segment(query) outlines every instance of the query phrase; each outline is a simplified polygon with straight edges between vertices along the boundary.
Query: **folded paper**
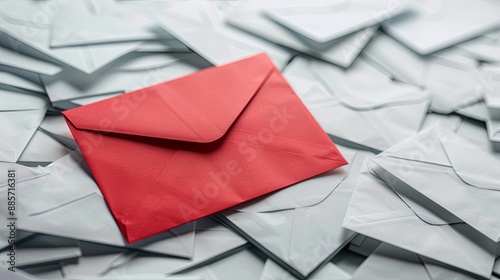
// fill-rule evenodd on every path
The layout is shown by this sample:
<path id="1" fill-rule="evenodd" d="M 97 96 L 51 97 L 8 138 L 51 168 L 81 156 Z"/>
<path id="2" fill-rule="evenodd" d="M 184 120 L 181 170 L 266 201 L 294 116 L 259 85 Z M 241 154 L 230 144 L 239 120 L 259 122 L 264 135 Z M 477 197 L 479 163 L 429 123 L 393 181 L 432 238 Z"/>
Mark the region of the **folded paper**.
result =
<path id="1" fill-rule="evenodd" d="M 63 112 L 72 133 L 123 234 L 130 243 L 139 240 L 283 188 L 346 164 L 345 160 L 328 137 L 316 122 L 266 55 L 261 54 L 219 67 L 209 68 L 185 77 Z"/>

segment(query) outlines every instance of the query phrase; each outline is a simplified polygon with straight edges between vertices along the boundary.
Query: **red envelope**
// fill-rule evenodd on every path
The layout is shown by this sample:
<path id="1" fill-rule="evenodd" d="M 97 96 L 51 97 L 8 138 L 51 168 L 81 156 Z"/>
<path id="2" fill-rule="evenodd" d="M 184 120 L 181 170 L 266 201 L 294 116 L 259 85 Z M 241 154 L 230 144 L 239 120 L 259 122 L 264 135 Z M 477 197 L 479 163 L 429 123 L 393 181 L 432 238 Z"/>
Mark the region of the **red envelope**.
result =
<path id="1" fill-rule="evenodd" d="M 128 242 L 134 242 L 291 185 L 327 171 L 345 165 L 346 161 L 294 92 L 282 75 L 265 54 L 261 54 L 222 66 L 209 68 L 187 76 L 88 105 L 69 110 L 63 113 L 71 131 L 117 223 Z"/>

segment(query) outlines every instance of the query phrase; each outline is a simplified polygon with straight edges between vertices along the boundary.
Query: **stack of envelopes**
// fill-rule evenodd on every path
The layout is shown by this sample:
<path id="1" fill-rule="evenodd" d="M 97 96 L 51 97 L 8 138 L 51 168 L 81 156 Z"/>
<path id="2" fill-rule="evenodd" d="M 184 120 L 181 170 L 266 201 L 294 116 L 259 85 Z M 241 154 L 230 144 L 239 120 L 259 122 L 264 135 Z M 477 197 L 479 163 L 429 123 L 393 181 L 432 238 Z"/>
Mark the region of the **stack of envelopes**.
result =
<path id="1" fill-rule="evenodd" d="M 123 279 L 294 280 L 428 279 L 435 280 L 500 279 L 500 114 L 500 2 L 493 0 L 394 1 L 390 0 L 219 0 L 215 1 L 35 0 L 0 0 L 0 214 L 6 226 L 0 226 L 0 279 L 55 279 L 94 280 Z"/>

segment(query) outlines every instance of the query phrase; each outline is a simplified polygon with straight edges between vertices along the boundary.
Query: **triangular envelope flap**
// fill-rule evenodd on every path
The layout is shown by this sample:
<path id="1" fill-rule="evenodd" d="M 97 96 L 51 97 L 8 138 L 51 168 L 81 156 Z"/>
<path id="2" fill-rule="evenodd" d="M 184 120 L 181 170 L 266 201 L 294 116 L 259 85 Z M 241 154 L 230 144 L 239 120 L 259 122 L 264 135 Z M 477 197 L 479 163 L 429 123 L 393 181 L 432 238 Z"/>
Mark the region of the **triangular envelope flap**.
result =
<path id="1" fill-rule="evenodd" d="M 387 77 L 364 61 L 359 59 L 348 69 L 344 69 L 324 63 L 318 62 L 313 63 L 312 67 L 318 79 L 328 88 L 332 91 L 332 94 L 339 98 L 343 105 L 355 110 L 367 110 L 390 106 L 418 103 L 426 100 L 430 98 L 429 93 L 411 85 L 401 84 L 394 83 Z M 359 77 L 364 77 L 362 84 L 359 80 Z"/>
<path id="2" fill-rule="evenodd" d="M 64 116 L 77 128 L 81 129 L 185 141 L 205 143 L 214 141 L 222 137 L 261 87 L 275 68 L 269 59 L 264 53 L 218 67 L 209 68 L 190 75 L 167 82 L 135 91 L 102 101 L 63 112 Z"/>
<path id="3" fill-rule="evenodd" d="M 443 139 L 441 142 L 454 170 L 458 177 L 468 184 L 478 188 L 500 191 L 500 161 L 477 147 L 461 137 Z"/>

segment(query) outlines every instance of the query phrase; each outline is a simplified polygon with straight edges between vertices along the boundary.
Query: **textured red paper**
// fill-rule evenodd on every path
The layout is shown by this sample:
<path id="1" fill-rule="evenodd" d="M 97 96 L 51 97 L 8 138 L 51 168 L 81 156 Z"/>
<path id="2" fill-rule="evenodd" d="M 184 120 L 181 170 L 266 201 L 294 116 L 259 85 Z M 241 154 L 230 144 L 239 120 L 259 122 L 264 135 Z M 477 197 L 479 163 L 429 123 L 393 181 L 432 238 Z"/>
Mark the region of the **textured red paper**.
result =
<path id="1" fill-rule="evenodd" d="M 308 111 L 281 74 L 265 54 L 261 54 L 222 66 L 209 68 L 184 77 L 63 112 L 71 131 L 115 219 L 128 242 L 134 242 L 269 193 L 346 164 L 345 160 L 332 142 Z"/>

